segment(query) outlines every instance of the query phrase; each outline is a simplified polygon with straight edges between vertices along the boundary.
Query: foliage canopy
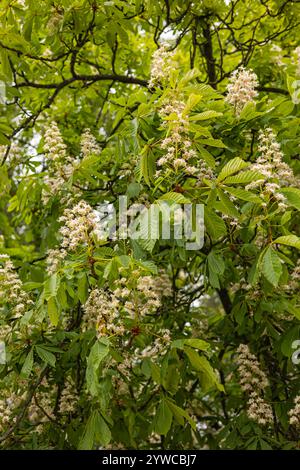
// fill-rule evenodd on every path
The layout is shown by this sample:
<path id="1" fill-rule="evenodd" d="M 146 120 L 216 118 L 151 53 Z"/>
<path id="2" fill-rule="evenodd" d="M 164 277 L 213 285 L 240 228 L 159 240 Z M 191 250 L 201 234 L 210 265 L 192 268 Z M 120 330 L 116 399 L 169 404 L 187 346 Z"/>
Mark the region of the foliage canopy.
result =
<path id="1" fill-rule="evenodd" d="M 285 0 L 222 1 L 124 0 L 2 0 L 0 10 L 0 78 L 2 86 L 0 129 L 1 158 L 0 177 L 0 337 L 6 348 L 6 362 L 0 366 L 0 441 L 2 448 L 27 449 L 155 448 L 162 449 L 292 449 L 298 447 L 300 426 L 299 367 L 293 359 L 295 340 L 300 340 L 299 265 L 300 178 L 299 143 L 300 53 L 297 34 L 300 22 L 300 2 Z M 97 235 L 95 210 L 103 203 L 116 204 L 119 195 L 127 195 L 131 203 L 157 204 L 196 203 L 204 205 L 205 235 L 202 249 L 187 251 L 184 239 L 106 239 Z"/>

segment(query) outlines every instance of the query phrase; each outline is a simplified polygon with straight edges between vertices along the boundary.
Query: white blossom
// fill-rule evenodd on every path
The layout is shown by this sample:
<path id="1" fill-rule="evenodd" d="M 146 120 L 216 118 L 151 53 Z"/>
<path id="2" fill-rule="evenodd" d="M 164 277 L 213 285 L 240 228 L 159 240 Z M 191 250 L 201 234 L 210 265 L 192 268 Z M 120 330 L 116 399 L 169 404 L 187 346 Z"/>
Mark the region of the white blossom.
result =
<path id="1" fill-rule="evenodd" d="M 239 67 L 238 69 L 233 72 L 229 80 L 229 84 L 227 86 L 227 94 L 225 100 L 234 107 L 236 115 L 239 115 L 245 106 L 248 102 L 252 102 L 258 93 L 255 89 L 258 85 L 257 75 L 251 70 L 248 70 L 243 67 Z"/>
<path id="2" fill-rule="evenodd" d="M 153 53 L 152 58 L 150 76 L 149 86 L 152 87 L 159 85 L 163 83 L 169 79 L 169 76 L 172 71 L 174 67 L 174 53 L 168 51 L 164 45 L 163 45 Z"/>
<path id="3" fill-rule="evenodd" d="M 92 235 L 95 235 L 97 228 L 97 218 L 95 213 L 89 204 L 82 200 L 72 208 L 66 208 L 64 211 L 63 216 L 59 218 L 59 221 L 63 223 L 63 227 L 61 227 L 60 232 L 63 238 L 61 245 L 63 249 L 73 251 L 75 251 L 80 244 L 88 244 L 91 239 Z"/>

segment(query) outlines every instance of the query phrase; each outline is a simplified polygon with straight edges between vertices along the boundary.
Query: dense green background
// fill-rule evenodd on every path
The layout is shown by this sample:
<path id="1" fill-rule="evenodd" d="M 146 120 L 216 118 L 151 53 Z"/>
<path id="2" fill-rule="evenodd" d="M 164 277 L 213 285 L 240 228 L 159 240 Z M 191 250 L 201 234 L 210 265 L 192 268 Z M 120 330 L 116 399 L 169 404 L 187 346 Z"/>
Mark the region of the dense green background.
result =
<path id="1" fill-rule="evenodd" d="M 140 1 L 46 0 L 2 1 L 0 9 L 0 77 L 7 89 L 1 104 L 0 137 L 2 148 L 0 175 L 0 252 L 9 256 L 34 303 L 20 319 L 15 319 L 2 282 L 0 289 L 1 305 L 0 323 L 7 350 L 7 363 L 0 366 L 1 387 L 0 440 L 3 448 L 154 448 L 296 449 L 299 441 L 299 427 L 290 425 L 288 413 L 299 390 L 299 367 L 291 362 L 293 340 L 300 339 L 299 283 L 291 283 L 290 275 L 298 261 L 300 208 L 299 117 L 297 82 L 300 78 L 297 30 L 300 22 L 299 1 L 210 1 L 150 0 Z M 47 250 L 60 246 L 59 219 L 70 199 L 86 201 L 93 207 L 127 193 L 132 202 L 167 200 L 171 203 L 188 201 L 205 204 L 206 226 L 205 243 L 201 251 L 186 251 L 181 241 L 112 241 L 82 246 L 67 257 L 56 275 L 49 276 L 45 270 Z M 125 335 L 97 339 L 94 330 L 82 331 L 83 306 L 92 285 L 111 290 L 119 276 L 138 283 L 140 274 L 154 276 L 162 268 L 169 275 L 173 291 L 156 313 L 130 320 L 123 311 Z M 219 178 L 197 184 L 182 171 L 170 171 L 165 179 L 155 178 L 155 162 L 161 155 L 160 141 L 166 134 L 158 111 L 164 102 L 176 98 L 183 100 L 190 119 L 190 136 L 199 160 L 203 159 Z M 256 175 L 245 177 L 248 166 L 257 159 L 258 131 L 271 126 L 295 177 L 282 191 L 289 205 L 283 214 L 271 199 L 264 207 L 257 191 L 245 191 L 245 187 Z M 265 399 L 272 406 L 273 422 L 263 427 L 247 417 L 247 397 L 240 388 L 235 351 L 242 342 L 249 345 L 270 380 Z M 43 196 L 51 166 L 44 148 L 44 135 L 52 122 L 56 120 L 71 160 L 76 161 L 76 169 L 60 189 L 46 200 Z M 224 100 L 229 75 L 241 65 L 254 70 L 259 80 L 257 103 L 246 106 L 239 118 Z M 162 86 L 149 88 L 151 56 L 166 38 L 174 52 L 174 68 Z M 171 340 L 161 354 L 135 362 L 136 349 L 151 345 L 165 327 L 171 331 Z M 88 126 L 103 151 L 84 157 L 81 152 L 80 137 Z M 73 385 L 70 410 L 60 412 L 60 401 L 67 382 Z M 3 423 L 4 407 L 8 407 L 9 421 Z M 233 204 L 227 194 L 238 196 Z M 35 417 L 27 410 L 37 409 Z M 237 218 L 238 227 L 229 223 Z M 131 358 L 129 368 L 124 358 Z"/>

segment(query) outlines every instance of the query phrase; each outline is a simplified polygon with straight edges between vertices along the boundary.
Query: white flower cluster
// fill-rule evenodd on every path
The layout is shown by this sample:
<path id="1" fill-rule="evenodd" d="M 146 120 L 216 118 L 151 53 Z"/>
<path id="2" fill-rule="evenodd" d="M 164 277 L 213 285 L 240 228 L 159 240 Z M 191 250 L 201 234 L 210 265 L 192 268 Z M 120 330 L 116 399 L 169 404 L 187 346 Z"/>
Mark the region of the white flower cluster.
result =
<path id="1" fill-rule="evenodd" d="M 44 377 L 39 387 L 35 393 L 33 397 L 32 401 L 28 409 L 28 417 L 29 421 L 33 424 L 40 424 L 36 429 L 38 433 L 42 432 L 43 424 L 51 419 L 55 419 L 54 410 L 57 391 L 57 387 L 55 385 L 54 387 L 49 384 L 48 379 Z"/>
<path id="2" fill-rule="evenodd" d="M 20 146 L 17 142 L 12 142 L 8 155 L 6 162 L 10 164 L 11 165 L 16 165 L 21 162 L 22 152 L 22 150 Z M 3 145 L 0 145 L 0 160 L 1 162 L 6 153 L 7 147 Z"/>
<path id="3" fill-rule="evenodd" d="M 288 284 L 287 284 L 283 286 L 285 290 L 289 292 L 296 291 L 298 290 L 300 283 L 300 260 L 299 258 L 296 265 L 293 269 L 290 275 L 289 281 Z"/>
<path id="4" fill-rule="evenodd" d="M 171 341 L 171 335 L 170 330 L 166 329 L 162 329 L 159 333 L 152 344 L 149 345 L 140 352 L 139 356 L 142 358 L 146 357 L 150 357 L 153 359 L 157 358 L 163 355 L 166 351 Z"/>
<path id="5" fill-rule="evenodd" d="M 238 219 L 237 218 L 227 214 L 221 214 L 222 219 L 229 224 L 232 228 L 236 229 L 240 229 L 241 227 L 241 226 Z M 235 206 L 237 210 L 239 209 L 237 208 L 239 207 Z"/>
<path id="6" fill-rule="evenodd" d="M 75 251 L 78 246 L 82 244 L 88 244 L 90 241 L 92 236 L 96 234 L 97 226 L 97 217 L 91 206 L 83 200 L 82 200 L 72 208 L 65 208 L 63 215 L 59 219 L 64 225 L 60 230 L 60 234 L 62 235 L 63 239 L 61 244 L 62 248 L 66 250 Z"/>
<path id="7" fill-rule="evenodd" d="M 227 94 L 225 100 L 234 107 L 236 115 L 238 116 L 248 102 L 252 102 L 257 95 L 257 93 L 255 89 L 258 85 L 257 75 L 251 70 L 248 70 L 243 67 L 239 67 L 238 69 L 233 72 L 229 80 L 229 84 L 227 86 Z"/>
<path id="8" fill-rule="evenodd" d="M 49 172 L 46 178 L 46 183 L 52 195 L 57 193 L 61 189 L 65 182 L 65 181 L 69 179 L 73 172 L 76 161 L 74 161 L 67 155 L 66 146 L 56 122 L 52 122 L 45 132 L 44 141 L 44 150 L 47 155 L 47 161 Z M 44 201 L 47 202 L 50 195 L 44 192 L 43 197 Z"/>
<path id="9" fill-rule="evenodd" d="M 171 284 L 169 278 L 166 274 L 162 274 L 159 276 L 138 276 L 138 272 L 133 271 L 132 277 L 136 278 L 135 285 L 128 288 L 128 282 L 127 278 L 122 278 L 116 282 L 117 287 L 114 293 L 116 297 L 120 299 L 120 301 L 124 302 L 124 310 L 133 318 L 156 312 L 162 304 L 162 297 L 172 296 Z"/>
<path id="10" fill-rule="evenodd" d="M 152 56 L 151 69 L 150 76 L 149 87 L 153 87 L 162 84 L 169 79 L 170 74 L 174 67 L 174 53 L 167 51 L 166 46 L 163 45 L 154 52 Z"/>
<path id="11" fill-rule="evenodd" d="M 83 307 L 85 313 L 83 319 L 83 330 L 96 329 L 97 335 L 98 337 L 114 335 L 122 335 L 124 332 L 124 328 L 121 323 L 118 311 L 119 302 L 114 295 L 109 296 L 105 291 L 95 288 L 91 292 L 86 302 Z"/>
<path id="12" fill-rule="evenodd" d="M 47 152 L 48 164 L 52 166 L 59 166 L 62 164 L 64 164 L 67 158 L 66 147 L 63 140 L 61 133 L 56 122 L 52 122 L 45 132 L 44 141 L 45 141 L 44 146 L 44 151 Z"/>
<path id="13" fill-rule="evenodd" d="M 160 109 L 159 113 L 163 120 L 162 127 L 168 127 L 167 135 L 162 141 L 160 145 L 161 149 L 166 153 L 158 160 L 157 165 L 165 170 L 170 167 L 176 171 L 183 169 L 187 174 L 196 176 L 200 182 L 203 178 L 214 179 L 214 175 L 212 171 L 203 160 L 198 158 L 196 151 L 192 147 L 192 143 L 188 135 L 189 129 L 189 121 L 188 116 L 185 112 L 185 103 L 179 99 L 174 99 L 167 103 Z M 162 174 L 162 169 L 156 172 L 157 177 Z"/>
<path id="14" fill-rule="evenodd" d="M 78 397 L 74 383 L 70 381 L 66 381 L 64 387 L 60 397 L 59 408 L 59 413 L 62 414 L 68 414 L 73 413 L 76 408 L 77 400 L 78 402 Z"/>
<path id="15" fill-rule="evenodd" d="M 270 54 L 271 59 L 274 63 L 280 67 L 282 67 L 285 65 L 283 61 L 284 57 L 282 48 L 276 44 L 272 44 L 270 51 L 271 51 L 271 56 Z"/>
<path id="16" fill-rule="evenodd" d="M 280 144 L 276 141 L 276 137 L 271 128 L 266 128 L 264 131 L 260 130 L 258 139 L 259 141 L 258 151 L 260 155 L 256 161 L 251 167 L 251 170 L 256 171 L 262 174 L 263 178 L 252 182 L 246 186 L 246 190 L 250 190 L 258 187 L 262 188 L 261 195 L 265 200 L 271 199 L 276 201 L 280 210 L 284 211 L 287 207 L 285 203 L 285 197 L 279 192 L 281 185 L 287 185 L 295 178 L 292 171 L 288 164 L 283 161 L 283 154 L 280 148 Z"/>
<path id="17" fill-rule="evenodd" d="M 295 405 L 289 412 L 289 423 L 294 426 L 300 429 L 300 395 L 299 395 L 295 397 L 294 401 Z"/>
<path id="18" fill-rule="evenodd" d="M 66 250 L 62 249 L 49 249 L 47 253 L 47 257 L 46 262 L 47 266 L 46 270 L 49 275 L 52 275 L 57 272 L 60 267 L 62 262 L 65 258 L 67 254 Z"/>
<path id="19" fill-rule="evenodd" d="M 263 390 L 269 385 L 268 380 L 264 372 L 260 368 L 260 366 L 255 355 L 251 353 L 248 346 L 244 344 L 240 344 L 239 348 L 237 350 L 238 356 L 237 363 L 239 364 L 238 371 L 239 371 L 241 387 L 243 391 L 251 393 L 251 392 L 259 390 Z"/>
<path id="20" fill-rule="evenodd" d="M 297 65 L 296 74 L 298 76 L 300 76 L 300 46 L 298 46 L 295 50 L 294 52 L 296 56 L 296 67 Z"/>
<path id="21" fill-rule="evenodd" d="M 20 405 L 21 400 L 19 396 L 15 393 L 13 392 L 7 397 L 3 397 L 0 401 L 0 431 L 2 432 L 9 426 L 16 422 L 16 416 L 14 416 L 15 409 Z"/>
<path id="22" fill-rule="evenodd" d="M 1 341 L 5 340 L 8 335 L 12 332 L 11 326 L 6 324 L 4 325 L 0 325 L 0 341 Z"/>
<path id="23" fill-rule="evenodd" d="M 273 414 L 271 406 L 262 398 L 254 391 L 250 396 L 248 403 L 248 408 L 247 413 L 249 418 L 264 426 L 268 424 L 273 422 Z"/>
<path id="24" fill-rule="evenodd" d="M 57 7 L 52 7 L 50 11 L 50 16 L 48 21 L 46 27 L 50 34 L 55 34 L 60 27 L 62 23 L 64 18 L 63 13 L 56 8 Z"/>
<path id="25" fill-rule="evenodd" d="M 81 147 L 81 152 L 83 156 L 83 157 L 87 157 L 91 155 L 98 155 L 101 153 L 101 149 L 97 142 L 95 137 L 94 136 L 91 132 L 89 128 L 86 128 L 81 137 L 80 145 Z"/>
<path id="26" fill-rule="evenodd" d="M 21 317 L 25 312 L 33 303 L 28 294 L 24 291 L 22 286 L 22 282 L 19 277 L 14 268 L 14 265 L 8 257 L 4 257 L 4 266 L 0 268 L 0 302 L 2 303 L 9 304 L 13 316 L 17 318 Z"/>
<path id="27" fill-rule="evenodd" d="M 265 425 L 273 421 L 273 415 L 271 406 L 261 397 L 264 390 L 269 384 L 268 380 L 264 372 L 261 370 L 260 365 L 255 355 L 251 353 L 248 346 L 244 344 L 241 344 L 237 350 L 238 356 L 237 361 L 239 365 L 238 370 L 240 377 L 240 381 L 241 387 L 244 392 L 249 393 L 248 408 L 247 413 L 250 419 L 254 420 L 260 424 Z"/>

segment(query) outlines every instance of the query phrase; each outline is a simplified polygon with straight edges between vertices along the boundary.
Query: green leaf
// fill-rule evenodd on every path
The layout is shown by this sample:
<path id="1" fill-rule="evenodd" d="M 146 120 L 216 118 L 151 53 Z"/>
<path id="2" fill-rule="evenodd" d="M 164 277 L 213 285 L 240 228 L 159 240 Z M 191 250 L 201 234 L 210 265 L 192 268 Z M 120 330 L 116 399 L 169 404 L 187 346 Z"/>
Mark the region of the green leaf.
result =
<path id="1" fill-rule="evenodd" d="M 34 362 L 33 355 L 33 349 L 32 347 L 26 358 L 24 362 L 21 370 L 20 375 L 22 378 L 26 379 L 30 376 L 33 366 L 33 360 Z"/>
<path id="2" fill-rule="evenodd" d="M 280 277 L 282 273 L 282 266 L 281 261 L 275 250 L 270 246 L 269 246 L 265 252 L 262 258 L 261 264 L 262 272 L 265 277 L 274 287 L 277 287 Z"/>
<path id="3" fill-rule="evenodd" d="M 88 281 L 87 277 L 85 273 L 83 273 L 79 278 L 78 282 L 78 286 L 77 293 L 79 299 L 82 304 L 83 304 L 86 302 L 88 295 Z"/>
<path id="4" fill-rule="evenodd" d="M 146 145 L 143 150 L 141 155 L 140 162 L 140 169 L 141 175 L 144 179 L 146 183 L 150 186 L 155 170 L 155 157 L 150 147 L 151 146 Z"/>
<path id="5" fill-rule="evenodd" d="M 10 141 L 6 135 L 1 132 L 0 133 L 0 144 L 3 145 L 10 145 Z"/>
<path id="6" fill-rule="evenodd" d="M 222 212 L 223 212 L 228 215 L 235 218 L 239 218 L 239 213 L 234 204 L 229 198 L 222 190 L 218 189 L 217 192 L 218 195 L 221 203 L 222 208 Z"/>
<path id="7" fill-rule="evenodd" d="M 47 309 L 50 320 L 53 326 L 57 326 L 59 321 L 59 310 L 58 308 L 56 299 L 54 297 L 50 297 L 47 303 Z"/>
<path id="8" fill-rule="evenodd" d="M 214 370 L 205 357 L 199 355 L 195 350 L 185 346 L 184 350 L 189 359 L 190 362 L 193 368 L 198 371 L 203 373 L 211 383 L 217 387 L 219 391 L 224 391 L 224 386 L 220 383 L 218 378 Z"/>
<path id="9" fill-rule="evenodd" d="M 185 340 L 185 344 L 191 347 L 201 350 L 205 350 L 209 349 L 210 345 L 206 341 L 196 338 L 190 338 Z"/>
<path id="10" fill-rule="evenodd" d="M 211 153 L 207 151 L 204 147 L 200 145 L 196 145 L 197 149 L 199 152 L 200 156 L 207 164 L 210 168 L 215 168 L 216 165 L 215 160 L 215 159 Z"/>
<path id="11" fill-rule="evenodd" d="M 268 442 L 262 439 L 260 439 L 259 442 L 260 442 L 260 446 L 261 450 L 272 450 L 272 448 L 268 443 Z"/>
<path id="12" fill-rule="evenodd" d="M 200 75 L 200 71 L 198 69 L 194 68 L 192 69 L 191 69 L 181 78 L 180 83 L 181 86 L 186 86 L 187 83 L 193 80 L 199 76 Z M 208 88 L 210 88 L 209 86 Z"/>
<path id="13" fill-rule="evenodd" d="M 225 267 L 224 261 L 221 255 L 218 254 L 212 251 L 213 252 L 210 252 L 207 258 L 209 273 L 209 280 L 211 285 L 215 288 L 220 288 L 219 277 L 224 273 Z"/>
<path id="14" fill-rule="evenodd" d="M 208 110 L 201 113 L 196 114 L 191 116 L 190 119 L 192 121 L 200 121 L 209 119 L 221 116 L 222 114 L 222 113 L 212 110 Z"/>
<path id="15" fill-rule="evenodd" d="M 96 409 L 91 414 L 89 418 L 85 427 L 84 432 L 79 442 L 78 449 L 81 450 L 91 450 L 94 446 L 95 441 L 105 447 L 108 445 L 111 439 L 111 433 L 106 423 L 100 414 Z"/>
<path id="16" fill-rule="evenodd" d="M 226 191 L 228 192 L 239 199 L 246 201 L 251 202 L 258 204 L 262 204 L 262 201 L 259 196 L 256 195 L 250 192 L 243 189 L 239 188 L 226 187 Z"/>
<path id="17" fill-rule="evenodd" d="M 288 235 L 284 236 L 281 236 L 274 240 L 273 243 L 274 244 L 281 244 L 293 247 L 300 249 L 300 238 L 295 235 Z"/>
<path id="18" fill-rule="evenodd" d="M 168 192 L 159 198 L 159 200 L 169 201 L 175 203 L 175 204 L 179 204 L 190 203 L 190 200 L 180 193 L 174 192 Z"/>
<path id="19" fill-rule="evenodd" d="M 56 297 L 60 282 L 60 279 L 57 273 L 56 273 L 47 278 L 44 284 L 44 295 L 46 300 L 48 300 L 52 297 Z"/>
<path id="20" fill-rule="evenodd" d="M 151 361 L 150 365 L 151 373 L 153 381 L 157 383 L 157 384 L 161 384 L 161 378 L 160 369 L 155 363 Z"/>
<path id="21" fill-rule="evenodd" d="M 184 349 L 184 346 L 187 345 L 193 348 L 195 348 L 201 350 L 205 350 L 209 349 L 210 345 L 206 341 L 196 338 L 190 338 L 186 339 L 182 338 L 184 339 L 179 339 L 172 341 L 171 346 L 171 348 Z"/>
<path id="22" fill-rule="evenodd" d="M 219 139 L 208 138 L 206 139 L 199 139 L 199 142 L 202 144 L 218 148 L 226 148 L 226 145 Z"/>
<path id="23" fill-rule="evenodd" d="M 191 418 L 187 412 L 177 405 L 171 401 L 172 400 L 167 399 L 167 403 L 176 420 L 180 423 L 178 424 L 184 425 L 184 420 L 185 418 L 187 422 L 188 421 L 194 431 L 196 428 L 196 422 Z"/>
<path id="24" fill-rule="evenodd" d="M 256 171 L 250 170 L 246 170 L 236 175 L 227 177 L 224 181 L 225 184 L 246 184 L 260 179 L 264 179 L 264 176 L 260 173 Z"/>
<path id="25" fill-rule="evenodd" d="M 93 448 L 94 438 L 94 423 L 90 420 L 89 419 L 85 428 L 84 433 L 79 442 L 78 447 L 79 450 L 90 450 Z"/>
<path id="26" fill-rule="evenodd" d="M 223 236 L 226 235 L 227 231 L 225 223 L 223 219 L 212 211 L 206 208 L 205 207 L 204 214 L 205 228 L 206 230 L 212 238 L 217 239 L 218 239 Z"/>
<path id="27" fill-rule="evenodd" d="M 56 359 L 55 355 L 46 349 L 41 345 L 37 345 L 36 344 L 35 349 L 39 357 L 46 363 L 53 367 L 55 367 Z"/>
<path id="28" fill-rule="evenodd" d="M 287 201 L 290 206 L 294 207 L 300 211 L 300 189 L 291 187 L 287 188 L 284 188 L 280 189 L 280 192 L 285 196 Z"/>
<path id="29" fill-rule="evenodd" d="M 254 102 L 250 101 L 244 107 L 242 111 L 239 116 L 239 119 L 242 120 L 249 121 L 263 114 L 264 113 L 256 111 L 256 106 Z"/>
<path id="30" fill-rule="evenodd" d="M 90 353 L 87 360 L 86 378 L 87 384 L 87 388 L 91 394 L 93 396 L 97 395 L 98 389 L 98 373 L 100 365 L 104 358 L 108 355 L 109 351 L 109 342 L 103 338 L 102 340 L 97 340 L 91 349 Z"/>
<path id="31" fill-rule="evenodd" d="M 234 174 L 238 172 L 248 166 L 249 166 L 249 162 L 245 162 L 245 161 L 238 157 L 231 159 L 222 169 L 217 179 L 218 183 L 222 181 L 229 176 Z"/>
<path id="32" fill-rule="evenodd" d="M 111 432 L 107 424 L 101 415 L 96 410 L 95 415 L 94 421 L 95 429 L 95 436 L 97 443 L 101 444 L 101 446 L 106 447 L 109 443 L 111 439 Z"/>
<path id="33" fill-rule="evenodd" d="M 163 397 L 162 399 L 157 410 L 154 423 L 154 431 L 162 435 L 166 435 L 169 431 L 171 427 L 173 416 L 172 412 L 169 407 L 167 402 Z"/>

